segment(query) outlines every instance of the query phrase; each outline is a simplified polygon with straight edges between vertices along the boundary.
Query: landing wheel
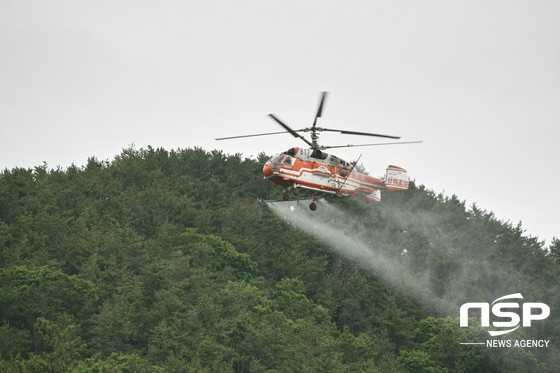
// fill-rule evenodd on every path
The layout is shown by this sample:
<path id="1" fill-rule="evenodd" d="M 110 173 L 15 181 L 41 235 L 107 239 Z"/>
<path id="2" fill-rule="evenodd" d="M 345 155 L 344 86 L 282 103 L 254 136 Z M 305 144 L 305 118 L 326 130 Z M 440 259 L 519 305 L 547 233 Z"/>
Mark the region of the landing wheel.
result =
<path id="1" fill-rule="evenodd" d="M 315 202 L 311 202 L 309 206 L 309 207 L 311 211 L 315 211 L 317 208 L 317 204 Z"/>
<path id="2" fill-rule="evenodd" d="M 284 193 L 283 196 L 283 200 L 285 201 L 289 200 L 289 195 L 288 193 Z"/>

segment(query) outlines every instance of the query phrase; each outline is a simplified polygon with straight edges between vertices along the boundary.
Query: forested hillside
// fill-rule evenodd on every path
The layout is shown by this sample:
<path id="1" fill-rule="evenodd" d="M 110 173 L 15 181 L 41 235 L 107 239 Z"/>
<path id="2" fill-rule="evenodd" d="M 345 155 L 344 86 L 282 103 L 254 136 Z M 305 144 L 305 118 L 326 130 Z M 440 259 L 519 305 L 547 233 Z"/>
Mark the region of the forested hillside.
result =
<path id="1" fill-rule="evenodd" d="M 525 235 L 520 225 L 499 221 L 492 213 L 463 203 L 457 196 L 441 196 L 414 182 L 407 192 L 385 193 L 379 204 L 366 204 L 358 199 L 328 200 L 329 204 L 353 218 L 328 223 L 369 245 L 391 263 L 401 263 L 399 275 L 344 255 L 344 249 L 308 233 L 278 216 L 260 200 L 277 199 L 281 192 L 262 179 L 261 168 L 267 156 L 251 159 L 198 149 L 168 150 L 129 148 L 109 162 L 90 159 L 85 166 L 4 170 L 0 176 L 0 372 L 463 372 L 557 372 L 560 361 L 560 241 L 554 240 L 548 248 L 536 238 Z M 493 348 L 459 344 L 488 338 L 485 328 L 459 328 L 459 305 L 466 302 L 490 302 L 503 295 L 520 292 L 530 301 L 545 302 L 551 308 L 551 316 L 507 338 L 551 340 L 548 348 Z"/>

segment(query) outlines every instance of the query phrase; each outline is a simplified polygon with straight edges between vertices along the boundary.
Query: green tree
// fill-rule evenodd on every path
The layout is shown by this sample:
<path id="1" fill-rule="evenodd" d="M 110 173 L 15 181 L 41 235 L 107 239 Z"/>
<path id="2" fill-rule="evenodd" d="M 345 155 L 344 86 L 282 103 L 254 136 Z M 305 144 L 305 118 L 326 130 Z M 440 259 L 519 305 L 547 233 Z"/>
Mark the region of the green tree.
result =
<path id="1" fill-rule="evenodd" d="M 60 322 L 53 322 L 43 318 L 38 318 L 34 326 L 34 331 L 35 337 L 34 346 L 35 352 L 30 353 L 27 359 L 23 359 L 19 356 L 8 365 L 7 364 L 8 371 L 31 372 L 47 372 L 60 373 L 69 371 L 78 364 L 85 354 L 86 346 L 79 335 L 79 331 L 76 325 L 71 323 L 70 319 L 64 319 Z"/>
<path id="2" fill-rule="evenodd" d="M 7 268 L 0 268 L 0 319 L 11 324 L 15 327 L 30 330 L 38 317 L 42 317 L 55 320 L 60 314 L 69 314 L 78 319 L 83 319 L 94 313 L 97 294 L 95 285 L 89 281 L 81 279 L 75 276 L 69 276 L 57 269 L 44 266 L 40 267 L 32 266 L 18 266 Z"/>

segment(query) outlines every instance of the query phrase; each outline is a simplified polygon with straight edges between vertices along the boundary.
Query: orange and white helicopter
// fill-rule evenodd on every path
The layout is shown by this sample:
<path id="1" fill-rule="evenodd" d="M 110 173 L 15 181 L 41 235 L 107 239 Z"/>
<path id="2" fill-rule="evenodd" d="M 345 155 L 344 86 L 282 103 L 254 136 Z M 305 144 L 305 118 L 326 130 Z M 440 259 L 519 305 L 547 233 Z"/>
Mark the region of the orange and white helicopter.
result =
<path id="1" fill-rule="evenodd" d="M 362 194 L 368 202 L 377 202 L 381 200 L 380 190 L 396 191 L 408 189 L 409 181 L 406 169 L 392 165 L 387 167 L 385 178 L 379 179 L 360 172 L 355 169 L 357 162 L 348 162 L 331 154 L 326 154 L 323 150 L 335 148 L 397 144 L 421 143 L 421 141 L 395 142 L 368 144 L 329 146 L 320 146 L 318 142 L 320 132 L 337 132 L 341 134 L 368 136 L 396 139 L 401 137 L 370 133 L 324 128 L 317 126 L 317 119 L 321 117 L 327 93 L 323 91 L 316 116 L 311 127 L 295 130 L 291 128 L 273 114 L 268 115 L 286 131 L 217 138 L 216 140 L 223 140 L 288 133 L 304 142 L 311 148 L 307 149 L 297 147 L 291 148 L 286 151 L 276 155 L 267 161 L 263 167 L 264 178 L 270 180 L 274 186 L 279 185 L 284 187 L 283 201 L 290 200 L 289 192 L 292 191 L 297 196 L 302 188 L 311 192 L 311 202 L 309 206 L 312 211 L 316 210 L 317 206 L 315 202 L 319 195 L 324 194 L 342 197 L 352 197 Z M 310 132 L 311 142 L 298 133 L 302 132 Z"/>

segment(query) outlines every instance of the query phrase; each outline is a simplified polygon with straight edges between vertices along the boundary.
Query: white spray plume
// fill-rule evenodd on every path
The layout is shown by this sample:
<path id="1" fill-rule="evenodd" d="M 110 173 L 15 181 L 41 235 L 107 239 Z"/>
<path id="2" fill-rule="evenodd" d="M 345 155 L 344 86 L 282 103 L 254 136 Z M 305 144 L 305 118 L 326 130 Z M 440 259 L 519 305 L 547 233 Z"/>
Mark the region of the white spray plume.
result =
<path id="1" fill-rule="evenodd" d="M 449 305 L 438 304 L 442 302 L 434 296 L 428 275 L 413 273 L 410 269 L 409 262 L 410 258 L 400 253 L 396 253 L 373 242 L 369 242 L 359 237 L 359 229 L 363 222 L 324 200 L 319 200 L 319 208 L 313 212 L 309 210 L 306 203 L 294 201 L 286 202 L 269 202 L 268 206 L 273 212 L 286 221 L 292 226 L 303 231 L 321 241 L 334 251 L 352 261 L 388 282 L 395 288 L 401 289 L 421 303 L 427 306 L 434 307 L 440 312 L 445 312 L 449 310 Z"/>
<path id="2" fill-rule="evenodd" d="M 363 233 L 368 229 L 364 223 L 364 216 L 348 213 L 324 200 L 319 200 L 317 211 L 311 212 L 305 202 L 269 202 L 267 207 L 293 227 L 303 231 L 326 244 L 330 249 L 365 268 L 391 285 L 412 297 L 423 306 L 442 315 L 458 315 L 459 305 L 467 301 L 492 299 L 492 294 L 507 294 L 528 285 L 522 281 L 522 277 L 504 269 L 497 268 L 491 263 L 486 263 L 475 257 L 468 259 L 459 256 L 450 246 L 445 254 L 459 260 L 460 264 L 447 281 L 445 294 L 436 294 L 430 278 L 438 274 L 437 270 L 428 266 L 421 270 L 413 264 L 414 254 L 405 257 L 398 250 L 398 245 L 385 242 L 370 242 Z M 422 213 L 416 212 L 414 218 L 402 211 L 393 210 L 382 213 L 385 217 L 394 218 L 410 229 L 423 230 L 437 228 L 447 218 L 428 212 Z M 524 358 L 520 350 L 514 350 L 512 355 L 506 355 L 512 351 L 508 349 L 495 349 L 490 352 L 499 359 L 508 359 L 513 361 Z M 482 278 L 492 277 L 500 279 L 499 283 L 493 281 L 486 287 L 472 286 L 472 282 Z M 547 349 L 544 359 L 555 362 L 558 358 L 558 349 L 552 346 Z M 435 239 L 440 239 L 445 243 L 445 232 Z M 432 258 L 427 258 L 427 263 L 431 262 Z"/>

